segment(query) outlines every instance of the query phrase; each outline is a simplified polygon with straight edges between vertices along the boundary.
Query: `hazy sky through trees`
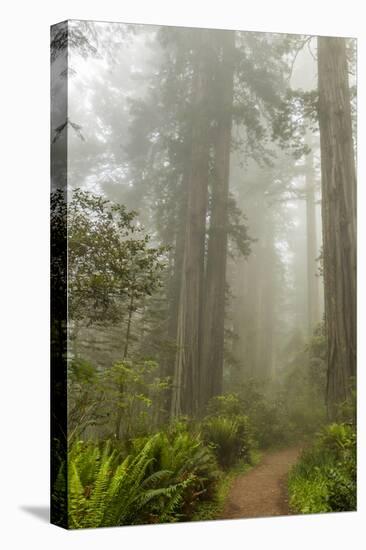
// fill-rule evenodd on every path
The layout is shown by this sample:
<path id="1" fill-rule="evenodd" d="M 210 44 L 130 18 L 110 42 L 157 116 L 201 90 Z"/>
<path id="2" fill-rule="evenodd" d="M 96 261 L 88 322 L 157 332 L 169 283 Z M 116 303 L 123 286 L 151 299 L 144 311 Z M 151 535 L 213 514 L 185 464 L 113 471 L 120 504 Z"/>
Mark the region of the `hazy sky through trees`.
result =
<path id="1" fill-rule="evenodd" d="M 136 176 L 129 150 L 131 143 L 131 128 L 136 120 L 135 108 L 141 101 L 156 102 L 156 118 L 162 115 L 164 97 L 159 97 L 159 86 L 165 84 L 164 64 L 171 54 L 164 49 L 159 38 L 161 27 L 87 22 L 81 28 L 91 48 L 84 51 L 77 47 L 69 47 L 69 120 L 78 126 L 70 127 L 68 146 L 69 184 L 71 188 L 80 188 L 98 193 L 139 211 L 140 217 L 149 232 L 156 233 L 154 218 L 151 213 L 159 198 L 149 197 L 149 206 L 146 205 L 146 196 L 152 193 L 149 183 L 142 193 L 138 192 L 140 182 Z M 301 170 L 296 176 L 296 169 L 304 165 L 304 157 L 294 161 L 286 152 L 281 151 L 275 143 L 265 144 L 273 154 L 270 168 L 253 160 L 244 143 L 231 156 L 230 191 L 242 213 L 249 221 L 249 234 L 252 239 L 252 255 L 243 261 L 248 270 L 263 241 L 260 228 L 256 230 L 250 219 L 258 217 L 252 201 L 258 190 L 258 182 L 268 177 L 273 181 L 256 200 L 259 210 L 267 209 L 270 214 L 277 265 L 273 273 L 279 287 L 274 299 L 274 315 L 275 347 L 277 351 L 284 346 L 294 325 L 306 335 L 306 207 L 304 194 L 305 180 Z M 294 60 L 289 84 L 293 89 L 313 90 L 316 85 L 316 41 L 314 37 L 297 53 L 291 53 L 289 59 Z M 318 134 L 312 136 L 314 152 L 314 175 L 316 182 L 316 244 L 319 255 L 321 246 L 320 215 Z M 159 139 L 158 132 L 141 136 L 149 141 L 149 150 L 145 153 L 151 156 L 151 164 L 160 171 L 169 168 L 170 158 L 158 160 L 154 152 L 154 145 Z M 241 123 L 233 126 L 232 134 L 235 139 L 246 131 Z M 227 278 L 235 288 L 235 269 L 229 265 Z M 192 33 L 192 29 L 177 29 L 179 34 Z M 158 122 L 147 120 L 147 129 Z M 77 29 L 79 21 L 69 23 Z M 319 269 L 314 260 L 314 273 Z M 270 40 L 277 35 L 268 35 Z"/>

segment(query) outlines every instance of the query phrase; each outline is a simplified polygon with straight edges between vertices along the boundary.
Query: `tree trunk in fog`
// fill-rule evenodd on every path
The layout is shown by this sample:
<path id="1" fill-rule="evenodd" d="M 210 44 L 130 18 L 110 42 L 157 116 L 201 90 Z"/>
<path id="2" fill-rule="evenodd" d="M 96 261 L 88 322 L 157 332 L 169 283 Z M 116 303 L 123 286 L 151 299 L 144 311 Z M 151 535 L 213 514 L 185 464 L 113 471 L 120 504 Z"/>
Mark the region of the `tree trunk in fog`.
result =
<path id="1" fill-rule="evenodd" d="M 352 131 L 350 101 L 345 39 L 339 38 L 318 37 L 318 46 L 319 121 L 321 150 L 322 202 L 323 242 L 324 256 L 325 315 L 328 345 L 327 356 L 328 375 L 327 386 L 327 396 L 328 410 L 331 417 L 336 416 L 337 405 L 345 401 L 350 395 L 352 378 L 356 376 L 356 180 Z"/>
<path id="2" fill-rule="evenodd" d="M 247 278 L 245 306 L 245 326 L 246 354 L 244 358 L 244 369 L 246 377 L 256 377 L 258 372 L 260 317 L 260 269 L 259 262 L 258 243 L 256 243 L 252 253 L 248 261 Z"/>
<path id="3" fill-rule="evenodd" d="M 132 320 L 132 316 L 134 308 L 134 299 L 133 294 L 131 294 L 129 306 L 128 311 L 128 316 L 126 332 L 125 341 L 124 351 L 123 356 L 123 361 L 127 358 L 130 339 L 131 326 Z"/>
<path id="4" fill-rule="evenodd" d="M 315 327 L 319 320 L 319 286 L 316 274 L 317 267 L 316 260 L 318 256 L 317 243 L 316 221 L 315 210 L 315 187 L 313 161 L 313 153 L 311 152 L 306 156 L 305 177 L 306 208 L 307 240 L 307 279 L 308 325 L 308 335 L 311 336 Z"/>
<path id="5" fill-rule="evenodd" d="M 248 210 L 250 213 L 248 221 L 252 236 L 259 241 L 253 243 L 251 254 L 245 261 L 245 267 L 243 271 L 243 295 L 236 318 L 241 324 L 241 326 L 237 324 L 236 332 L 239 337 L 235 347 L 236 348 L 234 357 L 240 366 L 241 374 L 243 380 L 257 376 L 258 370 L 260 327 L 260 280 L 261 276 L 260 255 L 260 240 L 262 239 L 264 206 L 263 208 L 262 197 L 259 201 L 255 200 L 248 204 Z"/>
<path id="6" fill-rule="evenodd" d="M 190 154 L 185 157 L 185 163 L 182 176 L 182 189 L 180 194 L 178 203 L 177 224 L 174 247 L 174 257 L 171 277 L 169 283 L 169 311 L 168 338 L 172 345 L 172 353 L 168 355 L 164 367 L 164 375 L 173 381 L 174 377 L 174 363 L 175 353 L 174 345 L 177 341 L 178 319 L 180 292 L 184 254 L 185 234 L 185 229 L 187 213 L 187 191 L 190 173 L 190 161 L 191 159 Z M 165 404 L 165 410 L 170 414 L 172 403 L 172 392 L 168 392 Z"/>
<path id="7" fill-rule="evenodd" d="M 228 207 L 232 114 L 235 40 L 235 31 L 220 31 L 220 44 L 222 48 L 222 61 L 218 70 L 217 89 L 219 99 L 216 137 L 214 145 L 215 156 L 214 175 L 212 187 L 212 199 L 205 284 L 205 299 L 203 313 L 201 360 L 201 403 L 203 407 L 211 397 L 222 393 L 224 349 L 225 296 L 228 228 Z"/>
<path id="8" fill-rule="evenodd" d="M 262 380 L 268 379 L 272 375 L 273 359 L 274 325 L 274 313 L 275 271 L 276 267 L 275 262 L 276 258 L 275 256 L 273 234 L 273 226 L 271 222 L 271 217 L 268 215 L 265 223 L 264 232 L 260 246 L 260 264 L 259 277 L 256 284 L 260 284 L 260 305 L 259 312 L 260 318 L 258 335 L 259 339 L 259 343 L 257 352 L 258 358 L 256 377 Z"/>
<path id="9" fill-rule="evenodd" d="M 234 388 L 244 379 L 243 370 L 244 357 L 246 357 L 245 344 L 246 344 L 243 332 L 245 325 L 245 305 L 246 283 L 247 279 L 246 275 L 248 268 L 248 258 L 240 257 L 235 261 L 235 272 L 233 288 L 232 312 L 233 328 L 234 336 L 232 347 L 232 354 L 234 362 L 230 370 L 230 387 Z"/>
<path id="10" fill-rule="evenodd" d="M 170 213 L 174 221 L 171 225 L 175 225 L 175 234 L 171 235 L 173 247 L 173 261 L 171 277 L 169 281 L 169 325 L 168 329 L 169 339 L 176 342 L 177 330 L 177 323 L 183 262 L 185 241 L 185 235 L 187 216 L 187 211 L 188 191 L 191 174 L 192 150 L 192 146 L 190 142 L 190 137 L 192 133 L 192 126 L 189 125 L 190 130 L 181 133 L 180 138 L 182 143 L 180 152 L 181 160 L 180 172 L 179 176 L 180 180 L 177 186 L 176 197 L 176 209 Z"/>
<path id="11" fill-rule="evenodd" d="M 203 284 L 206 218 L 208 195 L 209 139 L 209 115 L 207 107 L 207 98 L 209 94 L 210 84 L 209 74 L 207 68 L 207 47 L 208 31 L 202 30 L 201 35 L 201 47 L 197 49 L 193 83 L 193 122 L 191 142 L 192 146 L 191 167 L 187 193 L 187 213 L 182 271 L 181 279 L 177 325 L 177 351 L 174 368 L 171 411 L 173 417 L 182 414 L 194 415 L 198 407 L 200 378 L 199 373 L 199 338 Z"/>
<path id="12" fill-rule="evenodd" d="M 131 294 L 128 312 L 128 316 L 126 332 L 124 349 L 123 356 L 123 361 L 127 359 L 129 345 L 132 317 L 134 305 L 134 301 L 133 294 Z M 116 415 L 115 436 L 118 440 L 120 436 L 123 414 L 123 410 L 121 406 L 120 406 Z M 123 396 L 124 392 L 124 385 L 122 381 L 119 385 L 118 390 L 119 395 L 122 401 Z"/>
<path id="13" fill-rule="evenodd" d="M 177 334 L 177 323 L 179 303 L 181 277 L 184 255 L 185 231 L 187 212 L 187 190 L 190 173 L 190 164 L 191 156 L 187 155 L 184 171 L 182 175 L 182 191 L 179 197 L 178 211 L 177 230 L 175 239 L 174 254 L 174 262 L 172 278 L 170 282 L 169 297 L 170 295 L 169 326 L 168 330 L 169 334 L 169 338 L 175 341 Z"/>

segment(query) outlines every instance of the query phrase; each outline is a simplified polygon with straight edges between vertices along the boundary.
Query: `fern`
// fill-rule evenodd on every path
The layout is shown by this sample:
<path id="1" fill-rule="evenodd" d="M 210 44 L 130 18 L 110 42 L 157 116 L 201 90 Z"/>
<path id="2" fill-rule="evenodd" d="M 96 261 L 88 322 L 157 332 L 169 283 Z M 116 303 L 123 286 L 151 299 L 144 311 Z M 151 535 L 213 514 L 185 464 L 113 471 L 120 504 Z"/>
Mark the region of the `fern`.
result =
<path id="1" fill-rule="evenodd" d="M 204 448 L 198 437 L 185 433 L 173 434 L 159 433 L 146 439 L 136 441 L 131 454 L 125 458 L 108 442 L 101 446 L 91 442 L 76 442 L 69 451 L 69 527 L 74 528 L 108 526 L 167 521 L 176 521 L 187 518 L 206 490 L 215 482 L 217 475 L 216 463 L 210 450 Z"/>
<path id="2" fill-rule="evenodd" d="M 69 487 L 69 528 L 78 528 L 83 527 L 83 518 L 87 511 L 87 501 L 86 501 L 84 488 L 80 480 L 79 474 L 75 464 L 71 464 L 69 468 L 69 475 L 68 479 Z"/>
<path id="3" fill-rule="evenodd" d="M 204 441 L 213 448 L 219 462 L 223 468 L 228 468 L 233 465 L 240 459 L 250 463 L 251 459 L 250 454 L 252 443 L 248 418 L 245 416 L 237 415 L 239 416 L 219 416 L 207 417 L 203 422 L 201 427 Z"/>

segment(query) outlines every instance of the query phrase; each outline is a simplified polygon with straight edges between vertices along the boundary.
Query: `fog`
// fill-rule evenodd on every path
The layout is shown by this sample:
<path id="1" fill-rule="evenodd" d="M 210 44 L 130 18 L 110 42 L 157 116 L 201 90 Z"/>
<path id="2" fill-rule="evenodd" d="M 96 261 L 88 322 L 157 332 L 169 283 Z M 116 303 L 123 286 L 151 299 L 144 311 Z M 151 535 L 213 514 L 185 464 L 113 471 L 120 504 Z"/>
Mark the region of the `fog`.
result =
<path id="1" fill-rule="evenodd" d="M 241 107 L 240 102 L 247 100 L 250 107 L 232 125 L 232 150 L 230 162 L 229 191 L 230 200 L 237 211 L 237 226 L 246 226 L 249 254 L 241 255 L 233 237 L 229 239 L 225 317 L 226 332 L 224 378 L 228 385 L 232 379 L 251 377 L 276 377 L 283 366 L 283 353 L 295 334 L 303 344 L 322 318 L 322 278 L 317 275 L 321 243 L 319 160 L 319 138 L 317 133 L 311 136 L 312 158 L 311 175 L 314 192 L 313 206 L 315 211 L 311 228 L 307 227 L 306 206 L 305 158 L 295 159 L 271 138 L 269 111 L 274 77 L 279 88 L 288 80 L 294 89 L 312 90 L 316 84 L 315 38 L 302 51 L 287 54 L 292 63 L 290 75 L 279 65 L 270 75 L 253 76 L 251 95 L 237 87 L 237 109 Z M 68 85 L 69 120 L 77 127 L 68 126 L 68 183 L 71 189 L 80 188 L 106 197 L 138 211 L 138 216 L 148 233 L 160 244 L 172 246 L 174 237 L 170 229 L 162 224 L 162 219 L 178 226 L 170 209 L 176 207 L 180 199 L 176 181 L 179 176 L 174 157 L 166 140 L 180 139 L 179 118 L 187 112 L 188 88 L 178 86 L 189 68 L 183 67 L 182 74 L 172 75 L 170 71 L 179 70 L 179 48 L 193 48 L 195 36 L 200 30 L 100 23 L 86 23 L 83 28 L 90 51 L 81 50 L 77 43 L 69 48 Z M 246 57 L 243 70 L 259 63 L 264 50 L 282 39 L 282 35 L 236 32 L 236 43 Z M 315 315 L 309 311 L 308 294 L 308 276 L 314 277 Z M 307 258 L 307 237 L 315 239 L 314 257 Z M 71 22 L 71 28 L 79 31 L 80 22 Z M 246 117 L 252 116 L 256 116 L 251 127 Z M 88 355 L 96 353 L 88 342 Z M 205 222 L 208 230 L 210 222 L 210 211 Z M 255 132 L 267 134 L 257 140 Z M 266 91 L 266 76 L 269 83 Z"/>

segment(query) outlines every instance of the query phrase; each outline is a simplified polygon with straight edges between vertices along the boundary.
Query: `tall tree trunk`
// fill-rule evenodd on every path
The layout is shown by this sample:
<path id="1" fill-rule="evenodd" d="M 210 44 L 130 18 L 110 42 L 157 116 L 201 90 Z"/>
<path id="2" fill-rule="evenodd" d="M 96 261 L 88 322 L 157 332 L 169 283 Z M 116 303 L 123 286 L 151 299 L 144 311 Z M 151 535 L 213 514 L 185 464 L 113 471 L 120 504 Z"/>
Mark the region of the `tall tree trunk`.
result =
<path id="1" fill-rule="evenodd" d="M 129 346 L 131 327 L 133 311 L 134 311 L 134 298 L 133 293 L 131 293 L 128 311 L 128 317 L 126 331 L 125 342 L 123 356 L 123 361 L 127 360 Z M 120 406 L 116 416 L 115 432 L 115 436 L 118 440 L 121 435 L 121 428 L 123 416 L 122 402 Z M 120 400 L 122 401 L 125 389 L 123 380 L 118 386 L 118 392 Z"/>
<path id="2" fill-rule="evenodd" d="M 274 351 L 274 303 L 276 259 L 274 247 L 273 233 L 274 229 L 271 220 L 270 212 L 268 212 L 263 230 L 262 242 L 259 243 L 259 253 L 260 257 L 259 264 L 259 276 L 256 282 L 260 287 L 259 327 L 258 336 L 259 341 L 258 352 L 258 359 L 256 377 L 262 381 L 267 380 L 272 374 Z"/>
<path id="3" fill-rule="evenodd" d="M 174 254 L 174 258 L 171 277 L 169 283 L 169 313 L 168 338 L 171 343 L 172 348 L 165 362 L 163 373 L 172 380 L 174 379 L 174 361 L 176 354 L 175 345 L 177 341 L 178 319 L 180 292 L 184 254 L 185 234 L 185 229 L 187 213 L 187 191 L 190 173 L 190 155 L 186 155 L 182 178 L 182 188 L 179 196 L 179 200 L 177 216 L 177 228 L 175 237 Z M 169 415 L 172 407 L 172 397 L 174 392 L 174 388 L 171 392 L 168 392 L 164 408 L 166 412 L 162 415 L 164 419 L 166 413 Z"/>
<path id="4" fill-rule="evenodd" d="M 237 356 L 236 358 L 242 365 L 242 369 L 243 379 L 257 377 L 259 361 L 260 325 L 260 280 L 262 275 L 260 261 L 260 243 L 262 238 L 264 221 L 263 218 L 264 211 L 262 198 L 258 201 L 257 199 L 251 200 L 247 207 L 249 212 L 248 223 L 251 229 L 251 233 L 257 241 L 253 243 L 250 256 L 246 259 L 245 264 L 243 301 L 241 305 L 242 311 L 242 326 L 240 327 L 239 336 L 241 343 L 241 357 Z"/>
<path id="5" fill-rule="evenodd" d="M 222 393 L 224 350 L 225 297 L 226 277 L 227 247 L 228 223 L 228 205 L 230 162 L 232 115 L 235 39 L 235 31 L 219 31 L 218 37 L 222 58 L 218 72 L 216 89 L 219 98 L 217 128 L 215 143 L 215 163 L 212 190 L 212 199 L 205 284 L 205 297 L 203 317 L 201 359 L 202 363 L 201 374 L 201 407 L 213 396 Z"/>
<path id="6" fill-rule="evenodd" d="M 189 182 L 191 170 L 191 152 L 190 150 L 184 154 L 184 163 L 183 172 L 181 176 L 181 188 L 178 197 L 178 201 L 177 210 L 174 214 L 176 218 L 176 230 L 174 248 L 174 256 L 172 274 L 169 284 L 169 324 L 168 333 L 170 341 L 176 341 L 177 333 L 177 325 L 180 294 L 180 287 L 181 283 L 184 254 L 186 221 L 187 217 L 187 199 Z"/>
<path id="7" fill-rule="evenodd" d="M 306 201 L 300 200 L 297 205 L 298 217 L 298 224 L 289 236 L 291 249 L 294 255 L 293 262 L 293 326 L 295 334 L 299 331 L 303 337 L 308 334 L 307 291 L 307 243 L 306 210 Z"/>
<path id="8" fill-rule="evenodd" d="M 200 43 L 197 48 L 193 82 L 193 107 L 192 118 L 193 122 L 191 143 L 192 145 L 191 168 L 187 192 L 187 212 L 181 284 L 178 312 L 177 331 L 177 351 L 174 370 L 171 412 L 173 416 L 184 414 L 194 414 L 198 408 L 200 379 L 199 372 L 199 342 L 200 322 L 203 285 L 206 219 L 208 196 L 209 140 L 209 112 L 207 102 L 210 89 L 210 81 L 208 69 L 208 31 L 202 30 L 200 34 Z"/>
<path id="9" fill-rule="evenodd" d="M 232 354 L 234 362 L 230 371 L 230 388 L 236 388 L 243 378 L 244 362 L 246 355 L 245 345 L 246 345 L 243 329 L 245 326 L 245 306 L 246 286 L 248 266 L 248 258 L 240 257 L 235 262 L 233 269 L 235 272 L 233 289 L 232 312 L 234 337 L 232 347 Z"/>
<path id="10" fill-rule="evenodd" d="M 125 343 L 123 355 L 123 361 L 127 358 L 129 346 L 131 329 L 132 317 L 134 309 L 134 299 L 133 292 L 130 297 L 130 299 L 128 311 L 128 315 L 127 326 L 126 330 Z"/>
<path id="11" fill-rule="evenodd" d="M 347 62 L 345 39 L 340 38 L 318 37 L 319 125 L 320 129 L 322 193 L 322 209 L 325 299 L 325 315 L 328 347 L 327 354 L 328 377 L 327 384 L 327 399 L 329 415 L 335 418 L 338 405 L 346 400 L 350 395 L 352 379 L 356 376 L 356 181 Z"/>
<path id="12" fill-rule="evenodd" d="M 243 331 L 244 333 L 246 353 L 244 359 L 244 371 L 246 376 L 250 378 L 254 378 L 258 376 L 259 354 L 260 332 L 260 287 L 259 285 L 261 273 L 259 260 L 258 243 L 253 246 L 253 251 L 248 261 L 247 278 L 245 304 L 245 323 Z"/>
<path id="13" fill-rule="evenodd" d="M 311 336 L 315 327 L 319 320 L 319 285 L 316 273 L 317 268 L 316 261 L 318 256 L 317 241 L 315 207 L 315 189 L 313 161 L 313 154 L 311 151 L 306 158 L 305 174 L 306 196 L 306 222 L 307 226 L 306 230 L 307 238 L 307 292 L 308 326 L 308 335 Z"/>

